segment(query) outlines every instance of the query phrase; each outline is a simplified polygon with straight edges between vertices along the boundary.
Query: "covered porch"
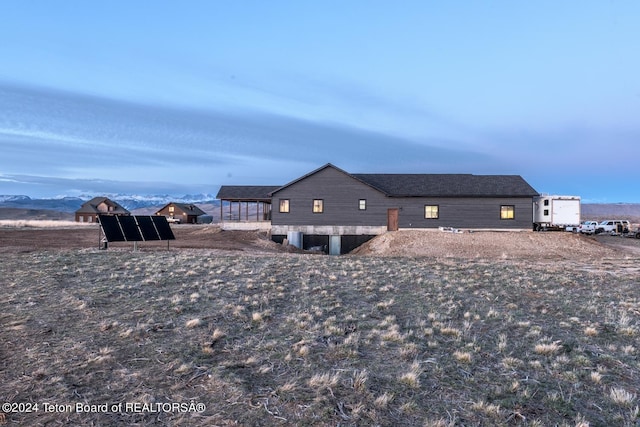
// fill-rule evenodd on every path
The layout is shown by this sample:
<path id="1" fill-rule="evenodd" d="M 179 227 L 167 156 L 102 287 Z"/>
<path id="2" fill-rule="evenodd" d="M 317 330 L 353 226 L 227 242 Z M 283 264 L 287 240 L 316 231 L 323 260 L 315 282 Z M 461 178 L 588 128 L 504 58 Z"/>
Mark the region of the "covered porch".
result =
<path id="1" fill-rule="evenodd" d="M 281 186 L 222 186 L 219 191 L 216 197 L 220 200 L 221 204 L 219 221 L 221 229 L 226 230 L 258 230 L 269 231 L 271 227 L 271 208 L 272 206 L 270 193 Z"/>

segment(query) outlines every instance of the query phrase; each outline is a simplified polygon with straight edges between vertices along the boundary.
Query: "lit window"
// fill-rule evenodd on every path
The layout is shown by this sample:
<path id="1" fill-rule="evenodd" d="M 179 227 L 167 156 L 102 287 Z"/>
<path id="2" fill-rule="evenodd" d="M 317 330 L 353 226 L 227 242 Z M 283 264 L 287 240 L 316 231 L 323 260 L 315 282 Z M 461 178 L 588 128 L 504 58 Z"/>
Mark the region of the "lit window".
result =
<path id="1" fill-rule="evenodd" d="M 359 199 L 359 210 L 366 210 L 366 199 Z"/>
<path id="2" fill-rule="evenodd" d="M 323 213 L 323 200 L 321 199 L 314 199 L 313 202 L 313 213 Z"/>
<path id="3" fill-rule="evenodd" d="M 290 206 L 289 199 L 280 199 L 279 204 L 279 212 L 284 213 L 289 213 L 290 211 Z"/>
<path id="4" fill-rule="evenodd" d="M 174 206 L 169 206 L 168 211 L 171 213 L 173 213 L 175 209 Z"/>
<path id="5" fill-rule="evenodd" d="M 437 205 L 425 205 L 425 218 L 428 219 L 438 219 L 439 217 L 439 206 Z"/>
<path id="6" fill-rule="evenodd" d="M 515 206 L 511 205 L 502 205 L 500 208 L 500 219 L 503 220 L 511 220 L 515 218 Z"/>

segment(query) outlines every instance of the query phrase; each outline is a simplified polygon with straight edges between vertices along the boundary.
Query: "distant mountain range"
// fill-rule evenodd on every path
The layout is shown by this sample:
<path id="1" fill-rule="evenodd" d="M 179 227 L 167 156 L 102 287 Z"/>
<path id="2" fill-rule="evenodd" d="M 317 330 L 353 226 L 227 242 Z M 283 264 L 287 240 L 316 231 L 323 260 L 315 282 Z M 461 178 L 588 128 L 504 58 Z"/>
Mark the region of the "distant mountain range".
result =
<path id="1" fill-rule="evenodd" d="M 208 194 L 185 195 L 179 197 L 167 195 L 148 195 L 144 196 L 136 195 L 112 194 L 106 194 L 105 196 L 118 203 L 130 211 L 153 207 L 161 207 L 171 202 L 196 204 L 219 205 L 219 201 L 215 199 L 215 196 Z M 66 197 L 43 199 L 32 199 L 31 197 L 23 195 L 0 195 L 0 208 L 34 209 L 39 210 L 52 210 L 61 212 L 72 213 L 79 209 L 83 203 L 94 197 L 92 196 Z"/>
<path id="2" fill-rule="evenodd" d="M 45 199 L 36 199 L 23 195 L 0 195 L 0 209 L 5 210 L 1 218 L 22 218 L 26 216 L 42 218 L 56 217 L 57 213 L 61 214 L 66 218 L 73 218 L 73 213 L 85 202 L 89 200 L 94 196 L 65 197 Z M 152 214 L 161 207 L 171 202 L 195 204 L 215 218 L 219 217 L 220 201 L 210 194 L 189 194 L 179 197 L 167 195 L 150 195 L 106 194 L 105 196 L 117 202 L 133 213 L 143 215 Z M 640 203 L 611 203 L 607 204 L 589 203 L 581 203 L 581 215 L 583 220 L 622 219 L 627 219 L 634 223 L 640 223 Z"/>

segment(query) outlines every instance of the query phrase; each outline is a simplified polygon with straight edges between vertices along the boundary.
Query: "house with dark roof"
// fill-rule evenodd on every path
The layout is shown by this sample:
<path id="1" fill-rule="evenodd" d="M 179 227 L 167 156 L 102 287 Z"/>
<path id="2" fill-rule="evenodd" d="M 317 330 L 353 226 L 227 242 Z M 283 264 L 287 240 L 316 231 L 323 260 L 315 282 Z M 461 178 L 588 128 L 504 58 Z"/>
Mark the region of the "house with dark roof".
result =
<path id="1" fill-rule="evenodd" d="M 486 229 L 531 230 L 533 214 L 533 197 L 539 194 L 522 177 L 515 175 L 429 174 L 351 174 L 331 164 L 327 164 L 271 192 L 274 207 L 271 220 L 271 234 L 275 241 L 296 233 L 302 233 L 303 246 L 327 246 L 331 253 L 343 253 L 376 235 L 401 229 L 423 229 L 445 227 L 472 229 Z"/>
<path id="2" fill-rule="evenodd" d="M 94 197 L 94 198 L 82 204 L 80 208 L 75 213 L 75 222 L 97 222 L 97 218 L 99 214 L 118 215 L 130 215 L 129 211 L 116 202 L 106 197 Z"/>
<path id="3" fill-rule="evenodd" d="M 345 253 L 373 237 L 388 231 L 404 229 L 437 229 L 441 227 L 472 229 L 531 230 L 533 215 L 533 197 L 540 195 L 519 175 L 425 174 L 351 174 L 331 164 L 327 164 L 285 185 L 271 190 L 263 199 L 273 206 L 270 217 L 270 230 L 273 241 L 282 241 L 286 239 L 300 241 L 302 247 L 324 247 L 330 253 Z M 241 189 L 236 187 L 235 192 L 225 189 L 224 195 L 230 200 L 232 192 L 240 197 Z"/>
<path id="4" fill-rule="evenodd" d="M 194 224 L 198 223 L 198 217 L 207 214 L 197 206 L 193 204 L 170 202 L 155 213 L 157 215 L 166 216 L 169 222 L 190 224 Z"/>

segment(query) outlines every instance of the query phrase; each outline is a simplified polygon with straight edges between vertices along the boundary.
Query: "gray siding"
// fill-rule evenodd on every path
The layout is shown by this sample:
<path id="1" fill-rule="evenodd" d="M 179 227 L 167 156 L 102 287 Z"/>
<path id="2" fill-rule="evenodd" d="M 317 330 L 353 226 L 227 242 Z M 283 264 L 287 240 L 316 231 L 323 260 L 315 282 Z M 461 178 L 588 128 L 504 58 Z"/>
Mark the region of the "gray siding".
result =
<path id="1" fill-rule="evenodd" d="M 272 225 L 386 225 L 387 198 L 380 192 L 361 182 L 333 168 L 326 168 L 273 194 L 272 203 Z M 324 199 L 324 213 L 312 213 L 313 199 Z M 290 199 L 290 213 L 281 213 L 279 209 L 279 203 L 281 199 Z M 362 211 L 358 209 L 359 199 L 367 199 L 367 209 Z"/>
<path id="2" fill-rule="evenodd" d="M 399 209 L 399 228 L 434 228 L 441 227 L 493 229 L 532 229 L 533 206 L 532 199 L 527 197 L 520 198 L 389 198 L 388 202 Z M 514 220 L 500 220 L 500 205 L 513 205 L 515 209 Z M 424 219 L 424 205 L 439 205 L 439 219 Z"/>
<path id="3" fill-rule="evenodd" d="M 460 228 L 530 229 L 532 225 L 533 206 L 531 197 L 483 198 L 458 198 L 454 197 L 436 198 L 425 198 L 417 197 L 399 198 L 389 197 L 352 177 L 329 166 L 273 194 L 272 225 L 285 225 L 298 226 L 307 225 L 384 226 L 387 222 L 387 208 L 399 208 L 399 228 L 436 228 L 442 226 Z M 515 218 L 511 220 L 500 220 L 500 205 L 515 205 Z M 439 219 L 424 219 L 424 205 L 439 205 Z M 324 199 L 324 213 L 312 213 L 313 199 Z M 279 199 L 290 199 L 290 213 L 279 213 Z M 363 211 L 358 209 L 358 199 L 367 199 L 367 208 Z"/>

